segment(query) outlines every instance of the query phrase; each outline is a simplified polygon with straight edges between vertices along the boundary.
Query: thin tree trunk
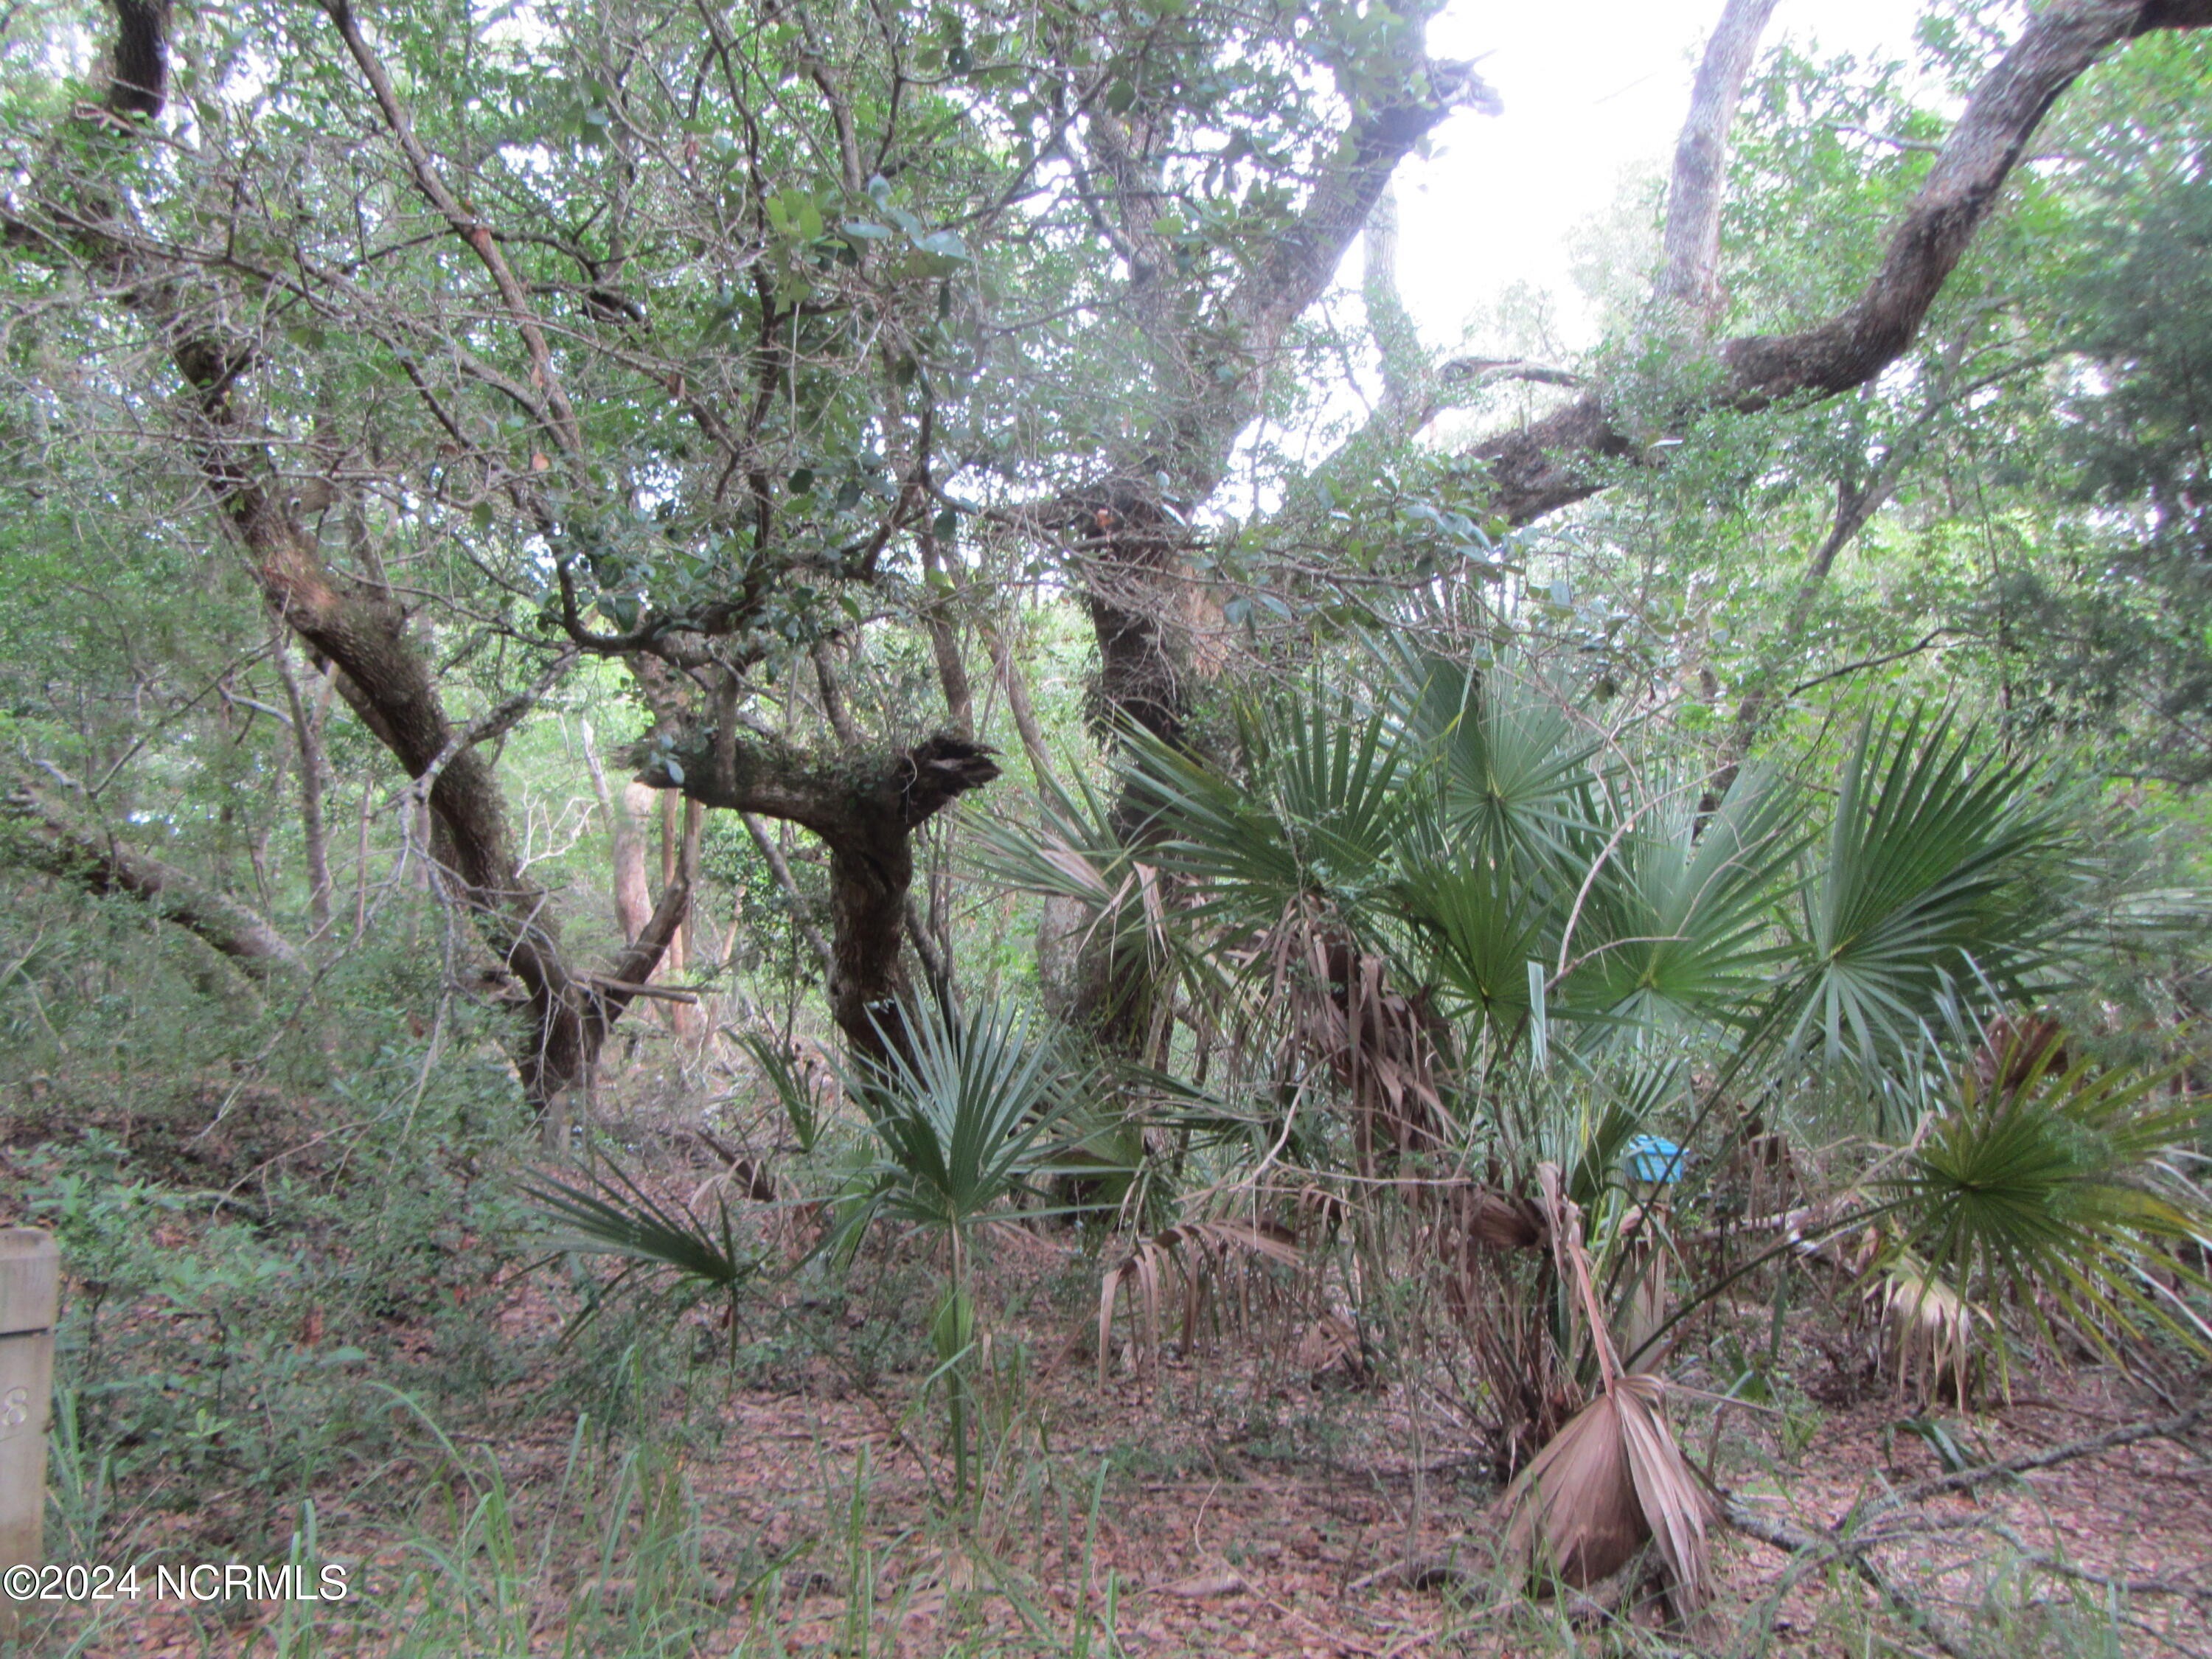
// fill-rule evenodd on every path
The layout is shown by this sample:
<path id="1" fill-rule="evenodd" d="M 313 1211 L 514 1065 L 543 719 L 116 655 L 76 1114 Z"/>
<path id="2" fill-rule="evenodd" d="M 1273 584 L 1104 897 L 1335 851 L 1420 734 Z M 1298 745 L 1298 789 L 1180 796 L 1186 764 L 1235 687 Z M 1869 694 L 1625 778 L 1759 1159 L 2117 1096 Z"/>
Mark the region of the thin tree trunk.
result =
<path id="1" fill-rule="evenodd" d="M 273 658 L 290 709 L 299 764 L 303 857 L 308 881 L 311 940 L 321 938 L 331 927 L 332 883 L 329 861 L 326 794 L 328 769 L 325 732 L 331 688 L 330 678 L 320 675 L 313 695 L 302 696 L 292 664 L 289 637 L 280 631 L 275 635 Z"/>
<path id="2" fill-rule="evenodd" d="M 689 884 L 696 882 L 703 810 L 696 800 L 684 799 L 679 811 L 677 795 L 668 792 L 661 797 L 662 874 L 664 891 L 680 878 Z M 688 969 L 689 923 L 677 927 L 662 957 L 660 969 L 663 975 L 680 975 Z M 700 1024 L 698 1011 L 693 1003 L 664 1003 L 671 1028 L 678 1038 L 688 1042 L 696 1038 Z"/>
<path id="3" fill-rule="evenodd" d="M 657 793 L 641 784 L 627 781 L 618 795 L 610 787 L 589 721 L 582 726 L 584 759 L 611 838 L 611 892 L 617 927 L 626 945 L 635 943 L 653 908 L 647 874 L 641 823 L 653 810 Z"/>
<path id="4" fill-rule="evenodd" d="M 1006 629 L 995 621 L 985 618 L 979 620 L 1007 707 L 1039 786 L 1048 786 L 1055 777 L 1054 763 L 1031 700 L 1026 672 L 1013 653 Z"/>
<path id="5" fill-rule="evenodd" d="M 1659 298 L 1681 309 L 1701 334 L 1725 303 L 1718 280 L 1719 235 L 1726 175 L 1727 141 L 1756 50 L 1778 0 L 1729 0 L 1707 44 L 1693 86 L 1691 109 L 1678 138 L 1663 240 L 1665 264 L 1659 283 Z"/>
<path id="6" fill-rule="evenodd" d="M 745 828 L 784 893 L 799 933 L 821 962 L 826 975 L 835 969 L 835 957 L 829 942 L 805 913 L 805 900 L 786 859 L 758 814 L 745 811 L 740 815 Z"/>
<path id="7" fill-rule="evenodd" d="M 951 592 L 940 592 L 926 607 L 926 619 L 951 728 L 963 738 L 974 736 L 973 695 L 960 643 L 958 623 L 952 611 Z M 944 576 L 945 568 L 936 535 L 925 530 L 918 538 L 925 574 L 934 587 Z"/>
<path id="8" fill-rule="evenodd" d="M 358 816 L 356 870 L 356 892 L 354 936 L 357 942 L 366 932 L 368 897 L 368 871 L 374 781 L 372 777 L 364 781 Z"/>

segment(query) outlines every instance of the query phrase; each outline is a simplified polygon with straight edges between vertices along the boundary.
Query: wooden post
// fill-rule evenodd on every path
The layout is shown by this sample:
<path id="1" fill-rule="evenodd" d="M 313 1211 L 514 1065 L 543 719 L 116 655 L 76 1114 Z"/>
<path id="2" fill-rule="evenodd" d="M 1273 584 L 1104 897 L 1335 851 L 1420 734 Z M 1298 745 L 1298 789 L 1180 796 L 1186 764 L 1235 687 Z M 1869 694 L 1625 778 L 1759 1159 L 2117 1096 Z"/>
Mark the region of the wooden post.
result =
<path id="1" fill-rule="evenodd" d="M 52 1237 L 44 1231 L 28 1227 L 0 1228 L 0 1569 L 20 1565 L 43 1565 L 46 1444 L 52 1390 L 53 1331 L 58 1309 L 58 1255 Z"/>

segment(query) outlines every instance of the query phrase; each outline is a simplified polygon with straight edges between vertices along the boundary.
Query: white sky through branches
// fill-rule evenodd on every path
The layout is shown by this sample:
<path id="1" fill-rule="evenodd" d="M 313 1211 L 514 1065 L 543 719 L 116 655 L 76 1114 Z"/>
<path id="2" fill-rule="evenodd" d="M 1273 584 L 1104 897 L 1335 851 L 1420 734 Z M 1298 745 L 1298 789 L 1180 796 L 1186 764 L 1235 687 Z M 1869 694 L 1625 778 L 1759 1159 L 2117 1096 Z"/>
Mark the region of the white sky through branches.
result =
<path id="1" fill-rule="evenodd" d="M 1503 291 L 1517 282 L 1552 292 L 1563 346 L 1587 345 L 1590 318 L 1569 273 L 1574 244 L 1583 226 L 1609 215 L 1626 182 L 1664 179 L 1687 103 L 1697 55 L 1721 11 L 1722 0 L 1589 0 L 1579 6 L 1456 0 L 1430 26 L 1430 50 L 1438 57 L 1474 59 L 1505 103 L 1502 116 L 1457 115 L 1439 134 L 1432 160 L 1409 160 L 1397 175 L 1401 223 L 1399 272 L 1401 294 L 1431 345 L 1455 347 L 1469 319 L 1493 308 Z M 1762 49 L 1784 40 L 1824 58 L 1847 52 L 1862 58 L 1913 59 L 1913 29 L 1923 0 L 1782 0 Z M 1478 349 L 1510 344 L 1480 328 L 1470 344 Z"/>

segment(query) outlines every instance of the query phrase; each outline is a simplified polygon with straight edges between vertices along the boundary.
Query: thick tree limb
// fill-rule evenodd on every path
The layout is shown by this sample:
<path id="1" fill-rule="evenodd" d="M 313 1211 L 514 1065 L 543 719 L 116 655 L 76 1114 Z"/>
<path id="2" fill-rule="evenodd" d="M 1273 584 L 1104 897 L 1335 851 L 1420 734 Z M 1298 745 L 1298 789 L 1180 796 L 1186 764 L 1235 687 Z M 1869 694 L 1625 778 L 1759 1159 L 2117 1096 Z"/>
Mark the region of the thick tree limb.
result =
<path id="1" fill-rule="evenodd" d="M 1503 107 L 1496 94 L 1468 64 L 1430 60 L 1421 40 L 1422 23 L 1417 11 L 1397 24 L 1405 33 L 1402 72 L 1409 94 L 1366 109 L 1350 123 L 1297 222 L 1273 244 L 1267 258 L 1231 296 L 1226 310 L 1268 343 L 1278 341 L 1327 288 L 1350 244 L 1365 228 L 1398 163 L 1449 114 L 1464 108 L 1496 115 Z"/>
<path id="2" fill-rule="evenodd" d="M 171 865 L 81 825 L 35 787 L 24 784 L 0 802 L 0 811 L 16 831 L 0 839 L 0 853 L 96 895 L 123 894 L 144 902 L 154 913 L 186 930 L 258 978 L 306 970 L 306 963 L 295 946 L 259 914 Z"/>
<path id="3" fill-rule="evenodd" d="M 1738 337 L 1718 348 L 1719 390 L 1678 410 L 1663 433 L 1633 436 L 1613 423 L 1602 392 L 1592 392 L 1528 428 L 1489 439 L 1470 452 L 1490 466 L 1492 509 L 1513 524 L 1524 524 L 1598 492 L 1608 480 L 1592 461 L 1644 459 L 1652 437 L 1679 435 L 1705 407 L 1753 411 L 1784 399 L 1830 397 L 1871 380 L 1907 349 L 1936 298 L 1999 198 L 2002 186 L 2045 114 L 2067 87 L 2117 45 L 2143 33 L 2212 27 L 2212 0 L 2059 0 L 2033 15 L 2017 41 L 1983 80 L 1943 144 L 1926 182 L 1891 234 L 1881 266 L 1856 301 L 1833 319 L 1792 335 Z"/>
<path id="4" fill-rule="evenodd" d="M 881 1054 L 880 1029 L 901 1030 L 896 1012 L 912 995 L 899 947 L 908 933 L 913 831 L 955 799 L 995 780 L 1000 771 L 989 746 L 942 731 L 902 751 L 861 750 L 824 760 L 754 732 L 739 741 L 733 731 L 696 736 L 673 751 L 683 778 L 678 787 L 663 759 L 647 760 L 640 780 L 656 787 L 678 787 L 704 805 L 784 818 L 813 830 L 830 848 L 832 930 L 830 993 L 833 1016 L 848 1041 L 863 1054 Z"/>

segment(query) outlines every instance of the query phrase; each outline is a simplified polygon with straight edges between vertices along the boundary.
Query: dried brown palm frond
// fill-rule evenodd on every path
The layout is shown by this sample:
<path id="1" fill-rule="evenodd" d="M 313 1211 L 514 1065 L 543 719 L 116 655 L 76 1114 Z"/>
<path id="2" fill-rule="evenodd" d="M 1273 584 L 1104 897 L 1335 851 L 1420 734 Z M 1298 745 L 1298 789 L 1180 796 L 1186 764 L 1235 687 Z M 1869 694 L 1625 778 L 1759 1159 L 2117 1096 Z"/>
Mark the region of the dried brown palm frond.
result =
<path id="1" fill-rule="evenodd" d="M 1301 1231 L 1324 1238 L 1333 1237 L 1352 1218 L 1351 1207 L 1342 1196 L 1319 1185 L 1311 1182 L 1299 1188 L 1291 1198 Z"/>
<path id="2" fill-rule="evenodd" d="M 1136 1241 L 1128 1255 L 1103 1278 L 1098 1327 L 1099 1376 L 1103 1384 L 1110 1359 L 1113 1317 L 1122 1291 L 1130 1291 L 1133 1328 L 1131 1357 L 1140 1365 L 1160 1350 L 1160 1291 L 1164 1271 L 1171 1267 L 1180 1277 L 1183 1291 L 1182 1339 L 1187 1348 L 1198 1329 L 1203 1297 L 1210 1281 L 1221 1276 L 1233 1260 L 1262 1259 L 1294 1267 L 1304 1261 L 1292 1235 L 1280 1226 L 1230 1220 L 1186 1221 Z"/>
<path id="3" fill-rule="evenodd" d="M 1329 902 L 1310 893 L 1294 896 L 1243 959 L 1247 969 L 1260 969 L 1263 988 L 1253 1024 L 1270 1032 L 1278 1071 L 1285 1074 L 1310 1066 L 1324 1067 L 1345 1096 L 1350 1112 L 1358 1172 L 1371 1179 L 1397 1156 L 1446 1146 L 1451 1127 L 1438 1085 L 1444 1027 L 1423 1000 L 1392 988 L 1383 957 L 1364 949 Z"/>
<path id="4" fill-rule="evenodd" d="M 1620 1571 L 1651 1536 L 1630 1464 L 1620 1391 L 1607 1391 L 1583 1408 L 1539 1453 L 1509 1489 L 1504 1556 L 1538 1574 L 1549 1572 L 1571 1587 L 1585 1588 Z"/>
<path id="5" fill-rule="evenodd" d="M 1473 1180 L 1409 1188 L 1409 1200 L 1427 1213 L 1424 1245 L 1441 1267 L 1444 1301 L 1468 1341 L 1480 1387 L 1478 1413 L 1496 1462 L 1508 1474 L 1523 1468 L 1534 1451 L 1549 1442 L 1587 1401 L 1587 1393 L 1575 1380 L 1571 1357 L 1562 1352 L 1547 1313 L 1554 1300 L 1550 1224 L 1538 1202 Z"/>
<path id="6" fill-rule="evenodd" d="M 1650 1376 L 1622 1376 L 1573 1419 L 1522 1473 L 1509 1493 L 1505 1556 L 1538 1575 L 1583 1589 L 1622 1570 L 1647 1542 L 1654 1544 L 1668 1571 L 1669 1602 L 1679 1618 L 1694 1612 L 1710 1595 L 1710 1499 L 1683 1458 L 1665 1419 L 1660 1381 Z"/>
<path id="7" fill-rule="evenodd" d="M 1669 1243 L 1646 1217 L 1632 1213 L 1635 1231 L 1621 1247 L 1625 1256 L 1617 1270 L 1620 1281 L 1628 1285 L 1628 1295 L 1617 1311 L 1612 1329 L 1616 1347 L 1630 1372 L 1646 1372 L 1655 1370 L 1673 1344 L 1655 1340 L 1667 1326 L 1670 1308 L 1669 1275 L 1680 1264 Z"/>
<path id="8" fill-rule="evenodd" d="M 1687 1464 L 1664 1415 L 1662 1382 L 1652 1375 L 1628 1375 L 1619 1377 L 1613 1389 L 1639 1506 L 1669 1577 L 1668 1599 L 1677 1617 L 1686 1617 L 1703 1606 L 1711 1591 L 1711 1549 L 1709 1529 L 1716 1516 L 1711 1497 Z"/>
<path id="9" fill-rule="evenodd" d="M 1969 1404 L 1974 1327 L 1990 1316 L 1912 1257 L 1900 1256 L 1869 1286 L 1866 1296 L 1878 1309 L 1882 1323 L 1884 1345 L 1895 1365 L 1898 1388 L 1915 1387 L 1923 1401 L 1932 1403 L 1948 1380 L 1959 1406 Z"/>
<path id="10" fill-rule="evenodd" d="M 1300 1338 L 1295 1353 L 1295 1364 L 1318 1381 L 1332 1371 L 1341 1371 L 1345 1376 L 1358 1379 L 1365 1370 L 1364 1343 L 1353 1322 L 1339 1314 L 1330 1313 L 1311 1322 Z"/>
<path id="11" fill-rule="evenodd" d="M 1571 1358 L 1562 1352 L 1547 1314 L 1553 1301 L 1547 1263 L 1533 1251 L 1468 1250 L 1456 1263 L 1447 1262 L 1446 1299 L 1470 1346 L 1474 1376 L 1480 1380 L 1473 1407 L 1497 1465 L 1507 1473 L 1522 1469 L 1539 1449 L 1547 1444 L 1587 1401 L 1588 1393 L 1576 1380 Z"/>
<path id="12" fill-rule="evenodd" d="M 1601 1370 L 1601 1392 L 1540 1452 L 1507 1492 L 1506 1557 L 1581 1589 L 1620 1570 L 1647 1540 L 1654 1542 L 1667 1571 L 1668 1602 L 1678 1618 L 1699 1607 L 1709 1593 L 1711 1501 L 1683 1457 L 1664 1417 L 1662 1384 L 1656 1376 L 1621 1373 L 1595 1292 L 1577 1206 L 1564 1196 L 1556 1168 L 1545 1164 L 1538 1171 L 1556 1249 L 1577 1292 Z"/>

